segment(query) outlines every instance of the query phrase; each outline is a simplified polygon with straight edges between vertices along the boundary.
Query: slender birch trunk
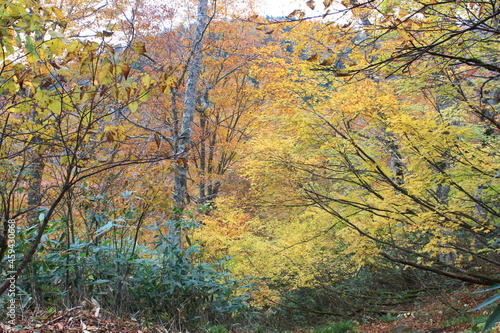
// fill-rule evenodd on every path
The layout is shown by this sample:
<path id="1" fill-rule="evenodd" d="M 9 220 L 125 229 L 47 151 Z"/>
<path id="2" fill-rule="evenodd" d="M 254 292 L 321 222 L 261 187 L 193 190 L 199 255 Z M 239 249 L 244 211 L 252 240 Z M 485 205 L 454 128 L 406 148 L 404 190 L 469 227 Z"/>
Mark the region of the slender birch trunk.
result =
<path id="1" fill-rule="evenodd" d="M 199 0 L 198 4 L 196 30 L 195 31 L 190 59 L 188 65 L 186 86 L 184 104 L 184 110 L 182 118 L 181 129 L 178 141 L 176 159 L 176 170 L 174 180 L 174 199 L 176 207 L 182 212 L 186 203 L 187 195 L 188 161 L 193 129 L 193 123 L 196 105 L 197 86 L 200 73 L 202 58 L 203 37 L 208 23 L 208 0 Z M 177 213 L 176 220 L 180 219 L 182 213 Z"/>

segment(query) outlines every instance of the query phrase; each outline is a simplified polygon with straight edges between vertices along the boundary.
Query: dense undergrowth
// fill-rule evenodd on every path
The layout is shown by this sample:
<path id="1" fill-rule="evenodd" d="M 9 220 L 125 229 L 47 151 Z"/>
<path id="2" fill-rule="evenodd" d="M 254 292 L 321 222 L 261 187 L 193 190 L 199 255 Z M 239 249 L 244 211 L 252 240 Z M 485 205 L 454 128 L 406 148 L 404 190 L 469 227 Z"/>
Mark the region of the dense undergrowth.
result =
<path id="1" fill-rule="evenodd" d="M 208 322 L 230 322 L 231 317 L 241 312 L 246 308 L 250 290 L 252 286 L 249 280 L 232 278 L 230 273 L 224 266 L 224 260 L 213 263 L 205 263 L 198 260 L 201 249 L 198 245 L 188 243 L 180 245 L 170 236 L 158 236 L 149 244 L 136 244 L 133 239 L 121 238 L 122 233 L 117 231 L 108 233 L 97 242 L 91 242 L 75 239 L 69 244 L 65 241 L 64 235 L 49 232 L 41 248 L 29 269 L 17 280 L 19 311 L 54 308 L 59 309 L 71 308 L 87 303 L 116 315 L 133 314 L 147 322 L 161 322 L 177 328 L 201 326 Z M 20 235 L 20 239 L 26 240 L 32 236 L 29 229 Z M 24 243 L 20 242 L 19 251 Z"/>
<path id="2" fill-rule="evenodd" d="M 137 244 L 116 228 L 102 231 L 102 237 L 93 242 L 74 239 L 68 244 L 64 234 L 56 234 L 55 229 L 49 232 L 33 263 L 17 282 L 18 292 L 16 299 L 19 312 L 48 312 L 90 306 L 95 310 L 114 316 L 139 318 L 145 325 L 163 325 L 169 329 L 208 332 L 248 331 L 253 332 L 277 332 L 304 327 L 316 327 L 314 332 L 349 332 L 371 318 L 389 321 L 397 319 L 403 308 L 413 304 L 425 297 L 436 297 L 446 291 L 452 291 L 457 288 L 457 284 L 420 271 L 394 266 L 367 266 L 352 274 L 347 274 L 341 279 L 329 280 L 323 275 L 315 287 L 289 289 L 287 285 L 250 277 L 234 277 L 226 266 L 228 259 L 212 263 L 201 262 L 203 248 L 198 244 L 192 244 L 189 236 L 181 246 L 168 236 L 157 236 L 148 244 Z M 269 299 L 266 305 L 254 303 L 253 297 L 262 297 L 261 290 L 264 286 L 279 294 L 279 301 Z M 29 229 L 19 233 L 19 251 L 31 236 Z M 192 221 L 186 221 L 185 231 L 198 225 Z M 465 315 L 463 310 L 455 309 L 461 315 Z M 163 227 L 173 227 L 171 221 Z"/>

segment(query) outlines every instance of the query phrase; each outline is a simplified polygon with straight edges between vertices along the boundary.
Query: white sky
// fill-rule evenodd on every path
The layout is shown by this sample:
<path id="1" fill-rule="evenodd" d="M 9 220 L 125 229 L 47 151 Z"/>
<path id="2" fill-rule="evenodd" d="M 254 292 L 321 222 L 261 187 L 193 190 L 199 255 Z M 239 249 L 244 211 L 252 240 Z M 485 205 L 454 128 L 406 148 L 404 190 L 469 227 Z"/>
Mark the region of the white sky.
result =
<path id="1" fill-rule="evenodd" d="M 285 16 L 291 13 L 295 9 L 297 9 L 298 5 L 298 1 L 288 0 L 261 0 L 262 4 L 260 7 L 262 11 L 262 15 L 279 16 Z"/>
<path id="2" fill-rule="evenodd" d="M 315 0 L 316 6 L 314 11 L 309 8 L 306 4 L 306 0 L 260 0 L 261 4 L 261 15 L 278 16 L 287 16 L 296 9 L 300 9 L 305 11 L 306 15 L 317 15 L 324 12 L 323 1 L 319 0 Z"/>

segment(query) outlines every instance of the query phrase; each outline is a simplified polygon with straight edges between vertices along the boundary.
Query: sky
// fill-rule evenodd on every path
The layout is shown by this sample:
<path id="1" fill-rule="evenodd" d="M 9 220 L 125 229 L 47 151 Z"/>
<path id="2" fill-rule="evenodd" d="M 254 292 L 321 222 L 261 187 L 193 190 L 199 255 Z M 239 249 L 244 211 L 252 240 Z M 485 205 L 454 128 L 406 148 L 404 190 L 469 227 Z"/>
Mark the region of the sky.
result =
<path id="1" fill-rule="evenodd" d="M 322 13 L 323 7 L 322 1 L 316 0 L 316 10 L 312 11 L 306 4 L 306 0 L 260 0 L 261 4 L 262 15 L 277 16 L 287 16 L 296 9 L 300 9 L 305 11 L 306 15 L 311 15 L 318 14 Z"/>
<path id="2" fill-rule="evenodd" d="M 295 9 L 301 5 L 297 1 L 283 0 L 261 0 L 262 2 L 261 7 L 265 15 L 276 16 L 285 16 L 291 13 Z"/>

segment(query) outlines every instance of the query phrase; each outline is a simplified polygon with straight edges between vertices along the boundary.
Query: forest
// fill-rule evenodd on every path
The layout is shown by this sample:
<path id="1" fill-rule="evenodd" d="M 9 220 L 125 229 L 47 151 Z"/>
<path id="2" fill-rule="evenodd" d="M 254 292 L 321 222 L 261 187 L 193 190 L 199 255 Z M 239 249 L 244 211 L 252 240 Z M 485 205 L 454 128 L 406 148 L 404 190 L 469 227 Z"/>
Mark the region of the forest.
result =
<path id="1" fill-rule="evenodd" d="M 289 15 L 271 16 L 258 0 L 175 0 L 159 2 L 140 0 L 0 0 L 0 315 L 0 332 L 266 332 L 357 333 L 493 332 L 500 317 L 500 125 L 500 3 L 496 0 L 302 0 L 289 4 Z"/>

